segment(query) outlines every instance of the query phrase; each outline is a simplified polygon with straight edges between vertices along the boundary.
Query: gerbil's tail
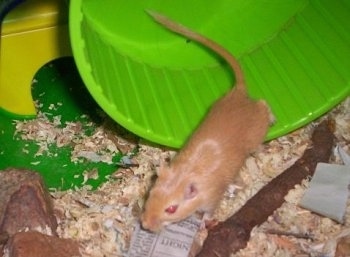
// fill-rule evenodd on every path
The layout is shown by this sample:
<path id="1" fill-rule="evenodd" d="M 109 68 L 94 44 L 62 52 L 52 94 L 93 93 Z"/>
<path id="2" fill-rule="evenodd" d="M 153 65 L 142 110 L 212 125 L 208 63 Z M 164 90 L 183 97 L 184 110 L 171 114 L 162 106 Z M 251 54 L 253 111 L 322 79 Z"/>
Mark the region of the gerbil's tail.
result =
<path id="1" fill-rule="evenodd" d="M 244 80 L 243 72 L 238 62 L 234 56 L 223 47 L 214 41 L 198 33 L 192 31 L 188 28 L 178 23 L 177 23 L 162 15 L 153 11 L 147 10 L 145 11 L 156 21 L 164 26 L 170 30 L 179 34 L 187 37 L 190 39 L 200 43 L 207 47 L 216 53 L 226 61 L 230 66 L 234 72 L 236 77 L 236 88 L 244 92 L 246 91 Z"/>

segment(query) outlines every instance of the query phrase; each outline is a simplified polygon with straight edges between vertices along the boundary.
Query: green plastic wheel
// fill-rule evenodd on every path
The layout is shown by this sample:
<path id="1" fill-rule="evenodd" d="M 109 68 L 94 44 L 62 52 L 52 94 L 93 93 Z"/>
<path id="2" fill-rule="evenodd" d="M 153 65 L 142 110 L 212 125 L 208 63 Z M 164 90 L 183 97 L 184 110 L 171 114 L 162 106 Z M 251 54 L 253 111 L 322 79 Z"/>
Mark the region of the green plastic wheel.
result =
<path id="1" fill-rule="evenodd" d="M 205 115 L 208 109 L 215 100 L 231 89 L 234 84 L 234 76 L 228 66 L 216 55 L 199 45 L 168 31 L 157 24 L 146 14 L 145 9 L 157 11 L 213 39 L 223 45 L 239 59 L 245 74 L 250 97 L 267 99 L 278 122 L 269 131 L 267 140 L 283 135 L 300 127 L 320 116 L 350 94 L 350 32 L 350 2 L 346 1 L 312 0 L 245 0 L 193 1 L 183 0 L 166 2 L 158 1 L 75 0 L 70 2 L 70 33 L 74 57 L 81 75 L 88 89 L 97 102 L 115 121 L 136 134 L 151 141 L 173 147 L 181 147 Z"/>

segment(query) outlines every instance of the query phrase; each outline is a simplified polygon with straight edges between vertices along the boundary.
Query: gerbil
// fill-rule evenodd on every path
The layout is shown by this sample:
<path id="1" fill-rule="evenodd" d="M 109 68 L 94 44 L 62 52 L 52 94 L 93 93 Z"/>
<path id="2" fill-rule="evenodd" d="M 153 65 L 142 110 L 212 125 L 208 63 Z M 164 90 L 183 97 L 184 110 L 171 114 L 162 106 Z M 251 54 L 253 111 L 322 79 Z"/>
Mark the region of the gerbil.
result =
<path id="1" fill-rule="evenodd" d="M 188 141 L 169 164 L 161 166 L 158 172 L 158 177 L 152 189 L 146 202 L 144 211 L 141 216 L 141 221 L 143 228 L 156 232 L 161 230 L 165 225 L 185 219 L 197 211 L 203 212 L 206 218 L 213 214 L 227 187 L 233 180 L 243 165 L 247 157 L 263 142 L 269 126 L 270 120 L 269 108 L 263 100 L 255 101 L 250 99 L 247 93 L 242 71 L 238 62 L 230 53 L 217 43 L 195 32 L 156 13 L 147 11 L 155 20 L 170 30 L 204 45 L 222 57 L 230 66 L 235 73 L 236 83 L 235 87 L 215 103 L 201 124 L 195 131 Z"/>

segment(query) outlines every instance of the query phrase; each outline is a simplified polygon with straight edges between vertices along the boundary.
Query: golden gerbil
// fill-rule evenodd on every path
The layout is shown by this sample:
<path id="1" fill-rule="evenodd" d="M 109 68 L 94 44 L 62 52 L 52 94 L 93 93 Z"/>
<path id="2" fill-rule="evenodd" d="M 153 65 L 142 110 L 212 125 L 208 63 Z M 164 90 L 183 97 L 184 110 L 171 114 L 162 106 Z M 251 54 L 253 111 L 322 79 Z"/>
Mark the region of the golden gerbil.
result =
<path id="1" fill-rule="evenodd" d="M 159 169 L 157 181 L 151 190 L 141 217 L 141 221 L 143 228 L 156 232 L 162 229 L 165 225 L 185 219 L 197 211 L 203 212 L 206 217 L 210 217 L 213 213 L 222 197 L 227 187 L 233 180 L 243 165 L 246 158 L 264 141 L 270 122 L 270 113 L 267 105 L 263 100 L 255 101 L 250 99 L 247 93 L 243 74 L 238 62 L 227 50 L 215 42 L 161 15 L 154 12 L 147 11 L 155 20 L 170 30 L 202 44 L 212 50 L 220 56 L 230 65 L 236 76 L 236 86 L 214 104 L 204 120 L 185 145 L 168 165 L 164 165 Z"/>

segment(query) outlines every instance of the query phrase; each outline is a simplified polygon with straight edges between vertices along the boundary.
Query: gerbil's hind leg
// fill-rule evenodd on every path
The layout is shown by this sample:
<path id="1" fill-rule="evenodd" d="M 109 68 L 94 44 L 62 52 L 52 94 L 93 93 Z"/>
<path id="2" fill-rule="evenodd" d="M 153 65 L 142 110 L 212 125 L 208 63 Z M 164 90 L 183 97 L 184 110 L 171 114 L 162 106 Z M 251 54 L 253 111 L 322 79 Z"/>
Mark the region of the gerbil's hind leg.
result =
<path id="1" fill-rule="evenodd" d="M 271 127 L 274 123 L 275 125 L 276 119 L 270 107 L 265 100 L 259 100 L 258 104 L 259 102 L 259 104 L 264 106 L 264 108 L 266 108 L 268 112 L 269 118 L 269 124 Z"/>

